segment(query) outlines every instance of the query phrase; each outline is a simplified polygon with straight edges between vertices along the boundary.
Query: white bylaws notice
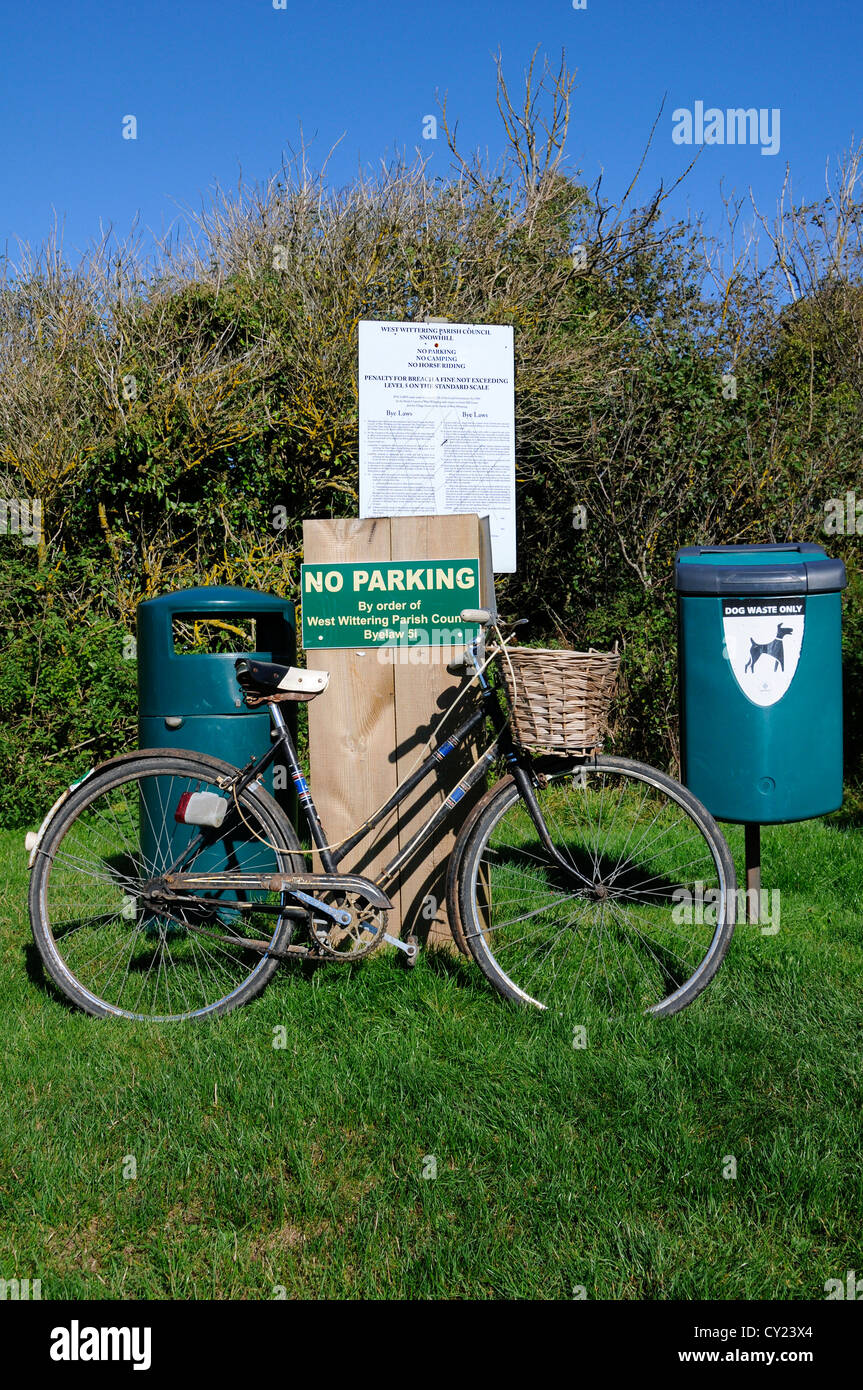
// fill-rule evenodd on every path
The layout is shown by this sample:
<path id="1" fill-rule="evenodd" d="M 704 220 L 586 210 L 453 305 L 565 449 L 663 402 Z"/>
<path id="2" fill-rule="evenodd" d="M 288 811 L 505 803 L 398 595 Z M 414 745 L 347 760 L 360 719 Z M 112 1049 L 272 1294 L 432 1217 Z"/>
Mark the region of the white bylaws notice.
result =
<path id="1" fill-rule="evenodd" d="M 512 327 L 365 321 L 359 323 L 359 439 L 360 517 L 470 513 L 489 517 L 494 571 L 509 572 L 516 570 L 515 503 L 514 350 Z"/>

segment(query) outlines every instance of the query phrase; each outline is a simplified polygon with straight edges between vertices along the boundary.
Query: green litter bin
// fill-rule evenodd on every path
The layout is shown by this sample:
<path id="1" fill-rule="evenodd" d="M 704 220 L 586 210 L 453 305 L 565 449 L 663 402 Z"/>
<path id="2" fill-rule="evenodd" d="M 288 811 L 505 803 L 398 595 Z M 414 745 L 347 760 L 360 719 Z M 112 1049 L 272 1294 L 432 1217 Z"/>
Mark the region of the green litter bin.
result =
<path id="1" fill-rule="evenodd" d="M 819 544 L 685 546 L 675 558 L 683 781 L 718 819 L 741 823 L 782 823 L 817 817 L 840 807 L 843 793 L 841 633 L 841 594 L 846 582 L 843 562 L 829 557 Z"/>
<path id="2" fill-rule="evenodd" d="M 295 605 L 277 596 L 237 587 L 210 586 L 177 591 L 139 603 L 137 611 L 137 644 L 140 748 L 167 748 L 205 753 L 240 767 L 265 753 L 272 743 L 268 706 L 253 710 L 245 705 L 233 665 L 239 655 L 292 665 L 296 658 Z M 149 794 L 144 783 L 141 822 L 142 854 L 155 873 L 182 851 L 183 844 L 197 829 L 178 823 L 160 807 L 149 804 L 158 789 Z M 296 825 L 296 797 L 284 764 L 277 759 L 264 774 L 263 783 Z M 236 866 L 261 869 L 261 846 L 251 835 L 245 843 L 240 834 L 232 847 Z M 295 735 L 295 712 L 291 707 L 285 717 Z M 206 859 L 199 858 L 197 869 L 206 869 Z"/>

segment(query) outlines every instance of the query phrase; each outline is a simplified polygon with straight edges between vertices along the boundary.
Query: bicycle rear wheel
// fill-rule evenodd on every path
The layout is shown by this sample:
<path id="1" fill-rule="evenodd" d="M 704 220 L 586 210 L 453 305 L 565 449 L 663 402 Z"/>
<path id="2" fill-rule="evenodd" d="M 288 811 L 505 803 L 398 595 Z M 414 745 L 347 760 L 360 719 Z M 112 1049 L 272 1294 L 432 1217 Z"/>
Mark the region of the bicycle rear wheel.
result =
<path id="1" fill-rule="evenodd" d="M 46 828 L 31 876 L 29 905 L 33 936 L 48 974 L 72 1003 L 92 1014 L 163 1022 L 220 1015 L 258 995 L 276 970 L 279 960 L 265 952 L 285 950 L 294 926 L 289 914 L 261 912 L 260 903 L 286 906 L 286 896 L 261 891 L 197 893 L 195 905 L 166 904 L 162 913 L 145 900 L 144 885 L 168 869 L 202 832 L 200 827 L 175 820 L 181 798 L 187 793 L 211 792 L 229 802 L 221 827 L 203 831 L 203 840 L 183 866 L 188 873 L 261 872 L 303 872 L 297 834 L 275 801 L 257 783 L 247 788 L 235 803 L 218 783 L 237 770 L 220 760 L 197 754 L 152 750 L 98 771 L 79 785 Z M 238 905 L 242 901 L 256 905 L 246 913 Z"/>
<path id="2" fill-rule="evenodd" d="M 493 985 L 507 998 L 548 1010 L 577 1025 L 595 1012 L 673 1014 L 688 1005 L 715 975 L 733 934 L 736 910 L 736 880 L 731 852 L 711 815 L 684 787 L 659 771 L 626 759 L 602 757 L 554 765 L 535 794 L 555 855 L 548 851 L 512 776 L 492 788 L 468 829 L 456 872 L 460 924 L 470 952 Z"/>

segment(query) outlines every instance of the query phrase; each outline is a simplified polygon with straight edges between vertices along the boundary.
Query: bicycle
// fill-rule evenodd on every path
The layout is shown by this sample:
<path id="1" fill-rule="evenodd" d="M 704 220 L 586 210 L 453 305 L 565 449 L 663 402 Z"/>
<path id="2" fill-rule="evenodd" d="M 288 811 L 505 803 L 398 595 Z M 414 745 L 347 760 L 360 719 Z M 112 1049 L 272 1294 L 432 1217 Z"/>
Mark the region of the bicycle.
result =
<path id="1" fill-rule="evenodd" d="M 452 734 L 429 740 L 429 753 L 384 804 L 340 844 L 329 845 L 280 705 L 283 701 L 315 699 L 326 687 L 327 675 L 238 657 L 237 678 L 248 705 L 268 703 L 274 740 L 266 753 L 240 770 L 210 755 L 163 749 L 128 752 L 93 769 L 59 799 L 32 840 L 29 909 L 34 938 L 47 973 L 66 998 L 90 1014 L 167 1022 L 221 1015 L 258 995 L 284 960 L 357 961 L 388 941 L 413 965 L 420 944 L 412 930 L 404 941 L 387 932 L 388 893 L 403 868 L 441 828 L 454 807 L 500 762 L 504 773 L 475 804 L 457 838 L 446 873 L 448 917 L 457 944 L 502 996 L 578 1023 L 593 1008 L 671 1015 L 688 1005 L 716 974 L 733 934 L 736 898 L 735 868 L 726 842 L 710 814 L 684 787 L 657 769 L 588 748 L 544 748 L 548 726 L 533 740 L 517 716 L 537 713 L 516 687 L 513 657 L 530 666 L 531 648 L 512 647 L 513 624 L 500 624 L 487 610 L 465 610 L 461 620 L 479 624 L 479 635 L 465 647 L 466 692 L 475 692 L 475 707 Z M 338 869 L 345 857 L 387 820 L 415 787 L 491 724 L 492 740 L 416 833 L 373 879 Z M 260 780 L 280 750 L 292 779 L 313 848 L 304 850 L 293 825 Z M 502 663 L 507 699 L 489 671 L 493 661 Z M 309 872 L 302 860 L 317 853 L 321 871 Z M 485 650 L 489 627 L 496 644 Z"/>

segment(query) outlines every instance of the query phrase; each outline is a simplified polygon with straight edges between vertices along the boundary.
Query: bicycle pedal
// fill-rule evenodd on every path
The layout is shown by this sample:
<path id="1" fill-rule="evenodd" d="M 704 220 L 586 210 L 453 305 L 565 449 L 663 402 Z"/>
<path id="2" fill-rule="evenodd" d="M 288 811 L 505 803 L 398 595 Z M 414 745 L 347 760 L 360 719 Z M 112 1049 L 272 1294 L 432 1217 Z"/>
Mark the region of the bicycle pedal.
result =
<path id="1" fill-rule="evenodd" d="M 415 953 L 415 946 L 413 949 L 408 941 L 404 941 L 384 931 L 383 937 L 384 941 L 396 948 L 407 956 Z"/>
<path id="2" fill-rule="evenodd" d="M 398 951 L 404 955 L 406 965 L 411 969 L 416 963 L 419 950 L 419 944 L 415 937 L 410 936 L 405 940 L 395 937 L 389 933 L 384 933 L 383 937 L 384 941 L 397 948 Z"/>

